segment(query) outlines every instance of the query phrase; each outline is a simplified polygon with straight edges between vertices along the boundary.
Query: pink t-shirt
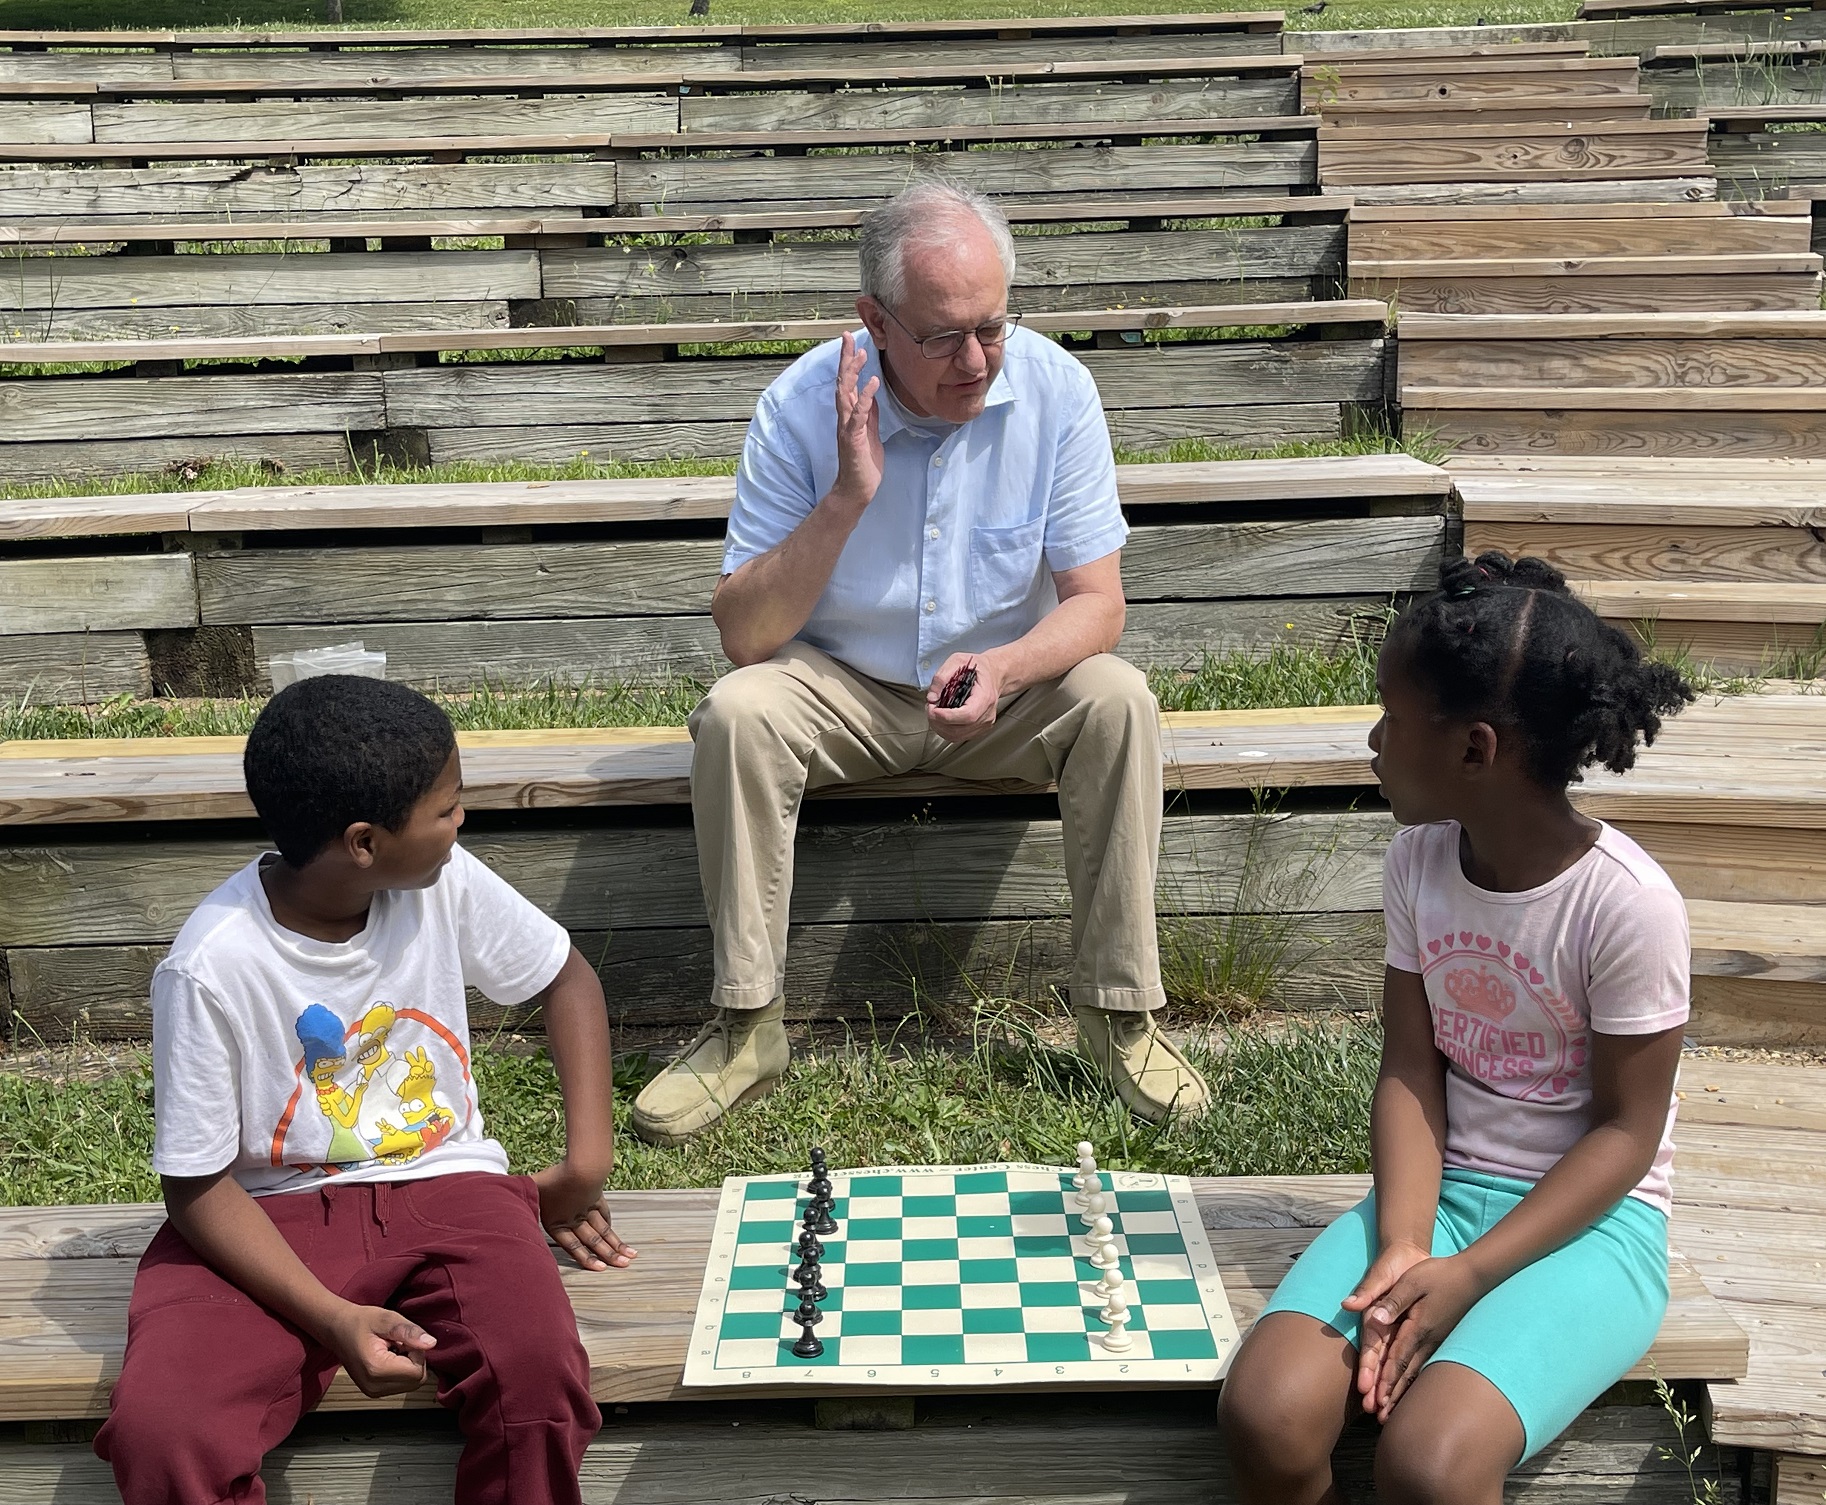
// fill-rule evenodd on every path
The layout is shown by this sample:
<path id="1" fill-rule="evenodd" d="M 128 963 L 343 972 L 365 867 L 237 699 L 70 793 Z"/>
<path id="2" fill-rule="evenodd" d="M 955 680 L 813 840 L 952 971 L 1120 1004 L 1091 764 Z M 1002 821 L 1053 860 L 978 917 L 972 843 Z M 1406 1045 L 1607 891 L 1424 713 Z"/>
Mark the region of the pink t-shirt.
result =
<path id="1" fill-rule="evenodd" d="M 1593 848 L 1567 871 L 1540 887 L 1510 894 L 1475 887 L 1462 872 L 1459 824 L 1450 821 L 1401 829 L 1385 860 L 1386 961 L 1391 967 L 1423 976 L 1438 1048 L 1448 1058 L 1446 1165 L 1529 1181 L 1538 1180 L 1590 1129 L 1589 1031 L 1618 1035 L 1655 1033 L 1682 1024 L 1689 1015 L 1690 942 L 1684 901 L 1663 870 L 1631 839 L 1606 824 Z M 1631 1194 L 1665 1212 L 1671 1210 L 1673 1101 L 1652 1168 Z"/>

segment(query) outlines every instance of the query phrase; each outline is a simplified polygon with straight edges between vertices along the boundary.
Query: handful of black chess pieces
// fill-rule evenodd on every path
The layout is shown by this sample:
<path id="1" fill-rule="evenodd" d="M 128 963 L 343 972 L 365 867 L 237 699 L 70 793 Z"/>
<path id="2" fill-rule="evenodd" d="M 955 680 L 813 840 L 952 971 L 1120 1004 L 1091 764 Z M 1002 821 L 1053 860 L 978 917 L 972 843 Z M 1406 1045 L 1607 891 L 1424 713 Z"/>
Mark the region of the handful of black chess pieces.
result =
<path id="1" fill-rule="evenodd" d="M 966 664 L 954 672 L 941 690 L 937 703 L 939 708 L 948 709 L 958 708 L 966 703 L 974 689 L 977 677 L 977 670 L 973 664 Z"/>
<path id="2" fill-rule="evenodd" d="M 796 1357 L 811 1359 L 822 1355 L 824 1346 L 813 1330 L 823 1319 L 817 1305 L 829 1294 L 822 1280 L 821 1261 L 824 1249 L 821 1239 L 837 1232 L 838 1226 L 832 1214 L 833 1190 L 823 1150 L 815 1147 L 811 1152 L 811 1174 L 806 1189 L 812 1199 L 804 1212 L 797 1248 L 799 1263 L 791 1278 L 800 1289 L 800 1301 L 793 1318 L 801 1330 L 801 1336 L 791 1347 Z"/>

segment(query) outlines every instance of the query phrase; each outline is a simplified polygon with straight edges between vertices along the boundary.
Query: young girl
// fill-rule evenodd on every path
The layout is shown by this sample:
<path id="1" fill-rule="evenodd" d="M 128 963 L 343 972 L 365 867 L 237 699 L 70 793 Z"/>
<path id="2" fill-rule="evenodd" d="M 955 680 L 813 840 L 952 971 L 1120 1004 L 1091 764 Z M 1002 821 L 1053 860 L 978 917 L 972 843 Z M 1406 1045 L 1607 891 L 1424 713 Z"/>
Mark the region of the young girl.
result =
<path id="1" fill-rule="evenodd" d="M 1342 1501 L 1329 1460 L 1344 1424 L 1359 1408 L 1382 1422 L 1375 1469 L 1379 1501 L 1499 1505 L 1508 1471 L 1550 1441 L 1650 1348 L 1665 1310 L 1673 1089 L 1688 1006 L 1689 945 L 1684 903 L 1666 875 L 1631 839 L 1574 809 L 1566 790 L 1594 762 L 1621 773 L 1693 693 L 1672 668 L 1644 661 L 1633 642 L 1571 597 L 1561 574 L 1539 560 L 1492 554 L 1447 563 L 1439 592 L 1411 607 L 1391 629 L 1377 668 L 1382 717 L 1370 735 L 1374 771 L 1401 827 L 1385 860 L 1384 1052 L 1371 1112 L 1374 1194 L 1323 1232 L 1287 1275 L 1231 1366 L 1218 1406 L 1242 1502 L 1305 1505 Z"/>

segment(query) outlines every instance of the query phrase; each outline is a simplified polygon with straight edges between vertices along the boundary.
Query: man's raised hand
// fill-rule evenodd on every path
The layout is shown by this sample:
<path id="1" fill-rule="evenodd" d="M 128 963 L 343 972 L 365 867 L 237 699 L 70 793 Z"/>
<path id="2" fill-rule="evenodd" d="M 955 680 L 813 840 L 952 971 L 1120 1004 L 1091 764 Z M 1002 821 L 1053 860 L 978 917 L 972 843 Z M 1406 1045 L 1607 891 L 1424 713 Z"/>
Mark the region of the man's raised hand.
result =
<path id="1" fill-rule="evenodd" d="M 851 332 L 842 336 L 841 356 L 835 394 L 838 470 L 830 495 L 861 511 L 873 498 L 882 480 L 884 453 L 879 431 L 879 411 L 876 398 L 881 378 L 872 376 L 864 386 L 859 383 L 867 358 Z"/>

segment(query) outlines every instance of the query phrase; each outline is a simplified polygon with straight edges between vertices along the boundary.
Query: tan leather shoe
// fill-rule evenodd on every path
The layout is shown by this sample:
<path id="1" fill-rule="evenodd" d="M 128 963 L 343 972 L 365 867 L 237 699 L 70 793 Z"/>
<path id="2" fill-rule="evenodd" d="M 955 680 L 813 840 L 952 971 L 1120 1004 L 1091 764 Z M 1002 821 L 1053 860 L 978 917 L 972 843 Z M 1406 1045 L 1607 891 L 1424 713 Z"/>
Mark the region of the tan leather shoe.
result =
<path id="1" fill-rule="evenodd" d="M 632 1112 L 632 1131 L 645 1142 L 662 1146 L 678 1146 L 711 1126 L 733 1108 L 768 1094 L 790 1062 L 791 1046 L 784 1025 L 784 999 L 778 999 L 757 1010 L 719 1009 L 687 1049 L 639 1093 Z"/>
<path id="2" fill-rule="evenodd" d="M 1136 1011 L 1112 1011 L 1074 1006 L 1079 1051 L 1099 1067 L 1129 1110 L 1149 1122 L 1162 1122 L 1171 1117 L 1190 1118 L 1202 1114 L 1209 1105 L 1209 1090 L 1201 1074 L 1156 1027 L 1151 1013 Z"/>

